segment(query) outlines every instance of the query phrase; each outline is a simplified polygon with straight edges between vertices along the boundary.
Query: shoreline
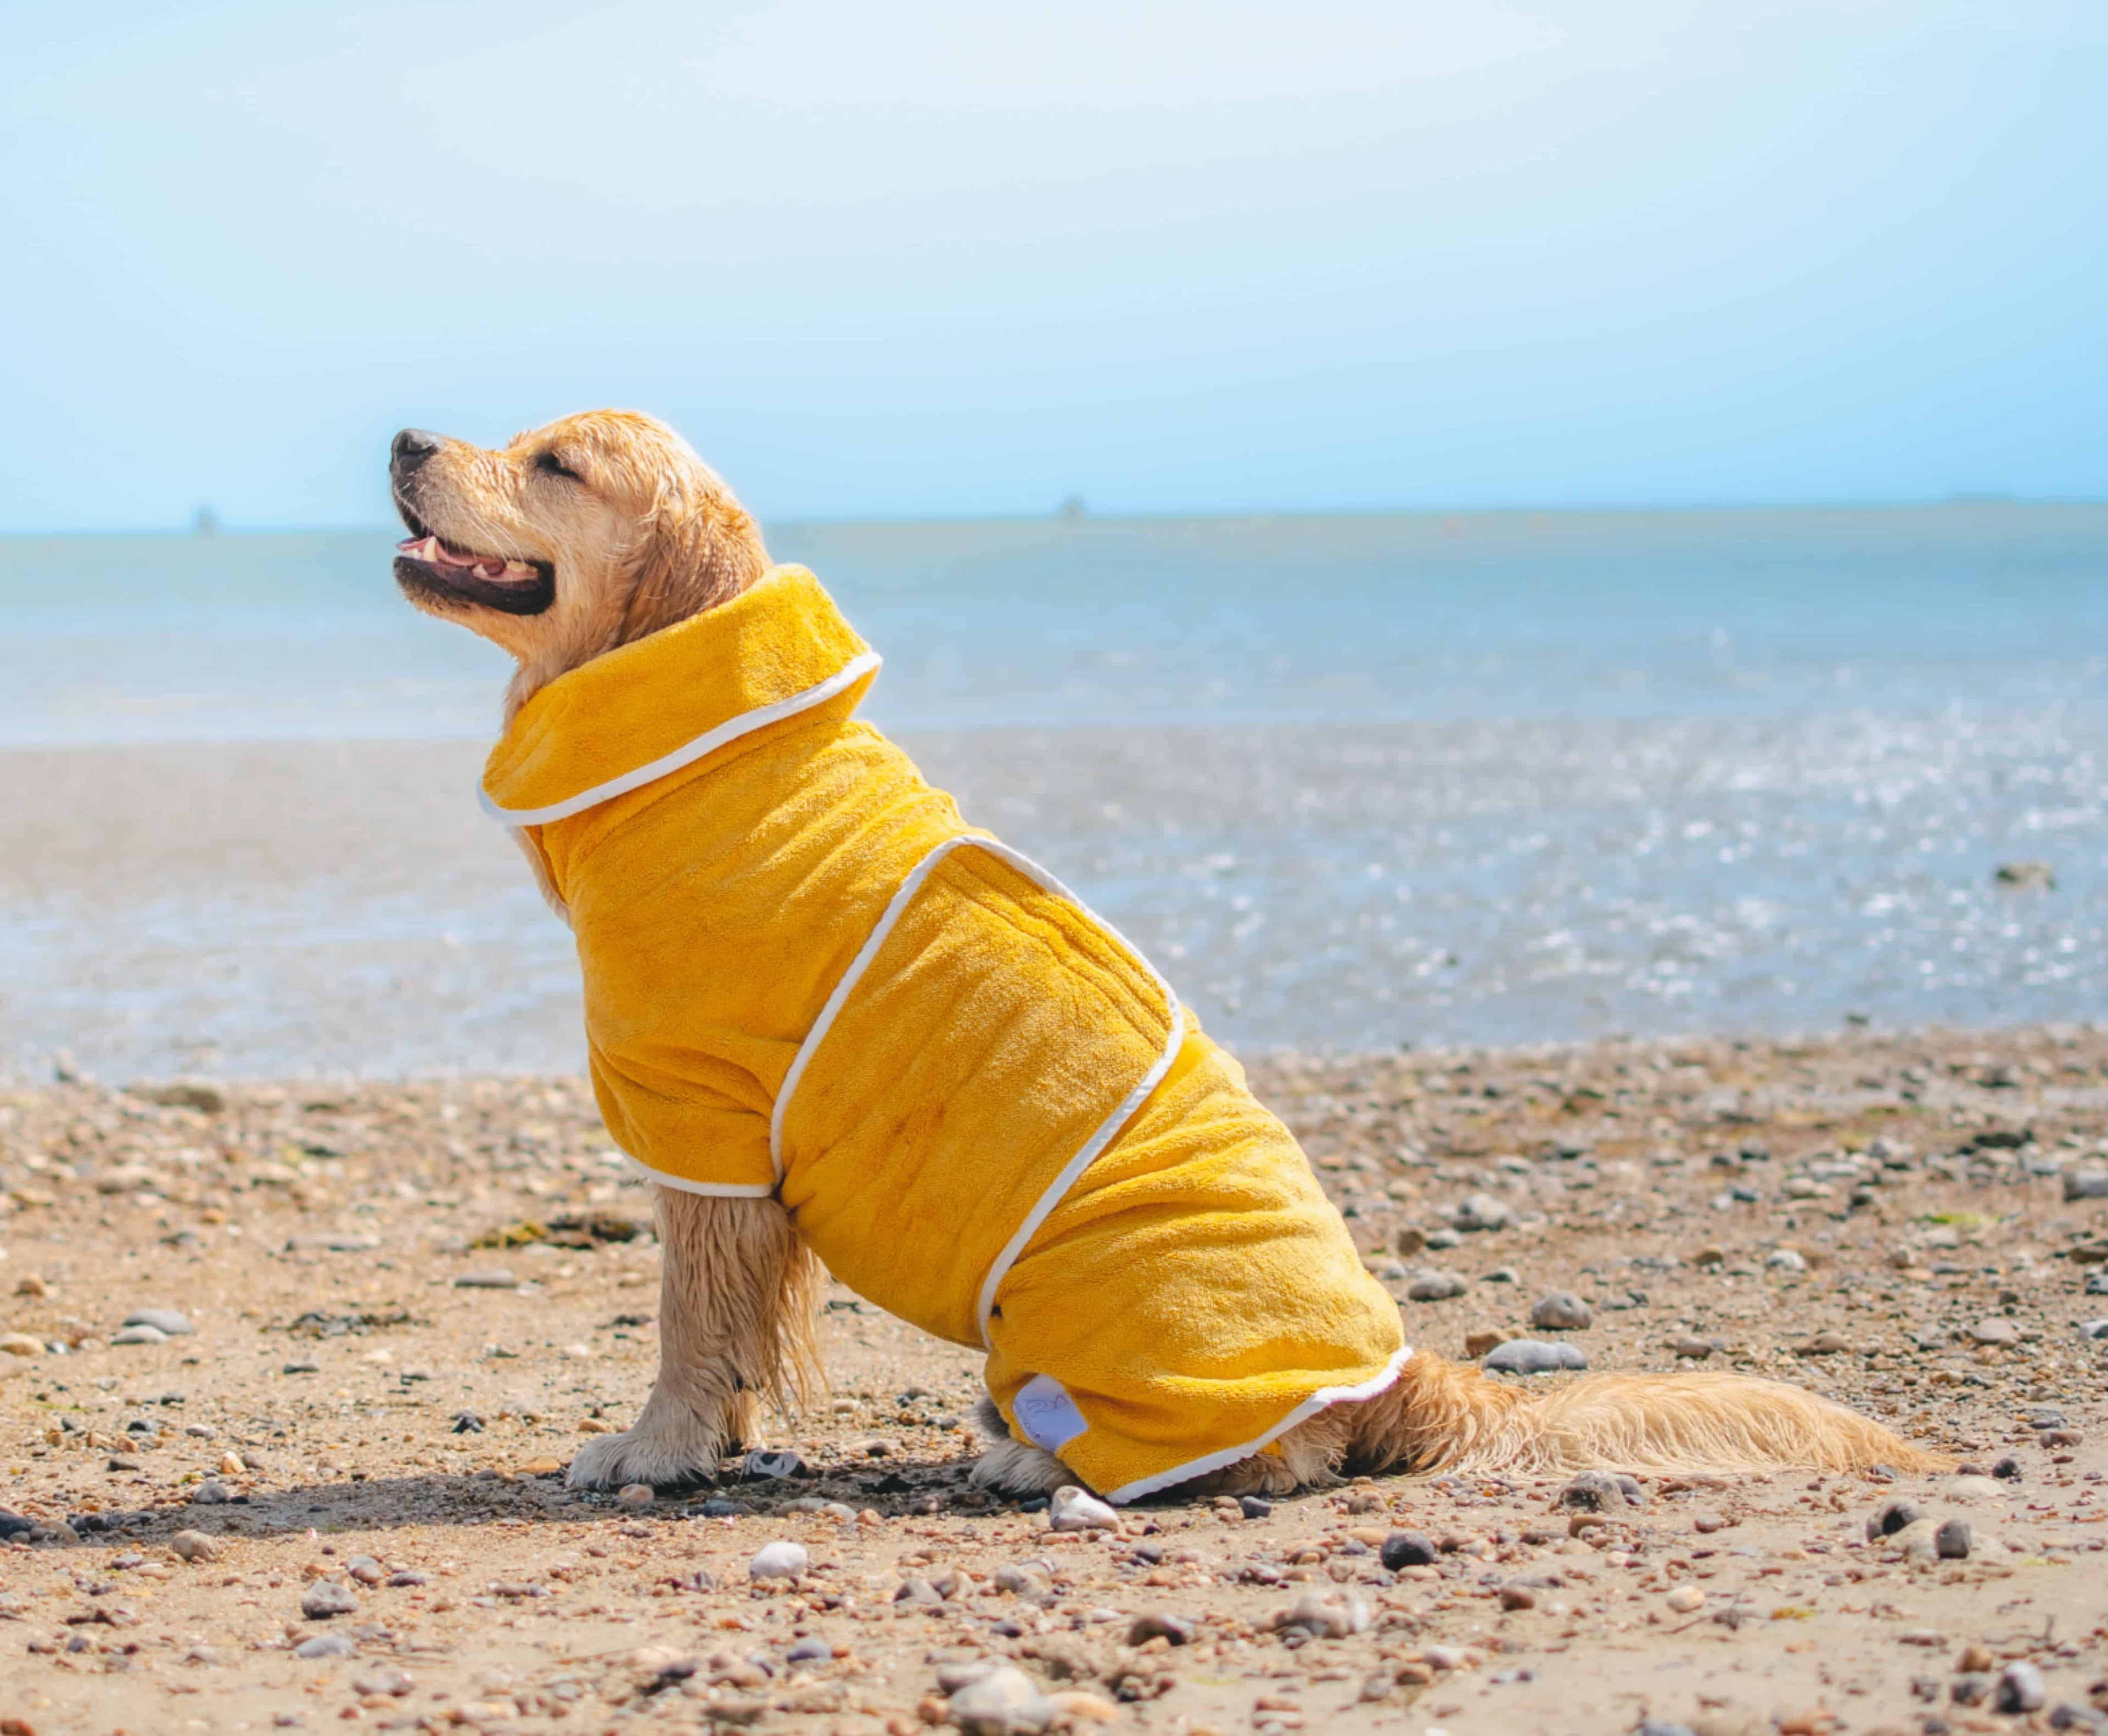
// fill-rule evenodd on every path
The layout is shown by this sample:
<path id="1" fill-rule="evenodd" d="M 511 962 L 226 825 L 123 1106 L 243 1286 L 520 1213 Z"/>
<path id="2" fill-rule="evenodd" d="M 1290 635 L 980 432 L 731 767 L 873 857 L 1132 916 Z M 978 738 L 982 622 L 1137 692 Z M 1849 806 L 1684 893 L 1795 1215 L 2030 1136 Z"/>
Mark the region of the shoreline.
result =
<path id="1" fill-rule="evenodd" d="M 832 1396 L 750 1444 L 795 1450 L 813 1473 L 788 1484 L 741 1477 L 634 1504 L 565 1491 L 560 1470 L 581 1438 L 628 1425 L 654 1375 L 657 1252 L 579 1080 L 543 1076 L 387 1082 L 272 1082 L 147 1094 L 79 1084 L 0 1091 L 0 1327 L 36 1347 L 0 1356 L 0 1504 L 43 1527 L 0 1549 L 0 1641 L 16 1712 L 40 1736 L 372 1719 L 382 1727 L 666 1732 L 708 1724 L 835 1736 L 908 1736 L 944 1716 L 943 1685 L 974 1663 L 1011 1663 L 1087 1725 L 1183 1736 L 1263 1728 L 1502 1736 L 1520 1729 L 1625 1733 L 1648 1716 L 1710 1736 L 1916 1729 L 1927 1709 L 1974 1718 L 2011 1664 L 2036 1671 L 2050 1707 L 2108 1702 L 2100 1557 L 2108 1547 L 2108 1342 L 2080 1329 L 2107 1313 L 2108 1196 L 2108 1034 L 2024 1028 L 2006 1032 L 1252 1059 L 1254 1085 L 1295 1130 L 1418 1347 L 1460 1357 L 1475 1333 L 1561 1339 L 1598 1369 L 1735 1369 L 1822 1392 L 1980 1470 L 1896 1477 L 1642 1476 L 1642 1505 L 1601 1518 L 1570 1512 L 1558 1477 L 1376 1478 L 1276 1503 L 1267 1513 L 1170 1500 L 1127 1511 L 1116 1533 L 1051 1534 L 1045 1518 L 969 1488 L 977 1361 L 827 1287 L 821 1330 Z M 749 1584 L 749 1560 L 777 1541 L 809 1551 L 803 1578 Z M 157 1342 L 113 1342 L 128 1313 L 174 1308 L 186 1329 Z M 1336 1638 L 1276 1626 L 1313 1596 L 1350 1613 Z M 1585 1328 L 1533 1329 L 1534 1304 L 1559 1289 L 1587 1304 Z M 1431 1564 L 1387 1570 L 1380 1546 L 1396 1530 L 1430 1539 Z M 300 1599 L 327 1578 L 357 1606 L 347 1617 L 307 1618 Z M 1926 1540 L 1950 1519 L 1971 1527 L 1971 1554 L 1943 1559 Z M 1926 1516 L 1881 1528 L 1899 1500 Z"/>

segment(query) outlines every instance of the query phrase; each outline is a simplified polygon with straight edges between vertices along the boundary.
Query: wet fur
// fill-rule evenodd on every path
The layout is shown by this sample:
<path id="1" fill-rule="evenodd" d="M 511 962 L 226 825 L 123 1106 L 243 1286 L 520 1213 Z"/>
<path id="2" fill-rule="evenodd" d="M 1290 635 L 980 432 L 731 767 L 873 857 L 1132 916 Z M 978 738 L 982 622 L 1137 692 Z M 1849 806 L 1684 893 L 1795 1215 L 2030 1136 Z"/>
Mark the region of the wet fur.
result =
<path id="1" fill-rule="evenodd" d="M 755 582 L 770 565 L 759 528 L 722 482 L 669 428 L 632 412 L 598 412 L 564 419 L 489 451 L 452 440 L 395 485 L 416 516 L 456 548 L 549 564 L 556 572 L 554 603 L 529 617 L 412 593 L 417 605 L 492 638 L 519 661 L 504 704 L 507 719 L 548 681 L 599 655 L 730 600 Z M 1791 1386 L 1732 1374 L 1594 1375 L 1509 1385 L 1431 1353 L 1417 1351 L 1383 1394 L 1322 1412 L 1282 1435 L 1268 1450 L 1178 1487 L 1180 1495 L 1282 1494 L 1375 1472 L 1752 1471 L 1787 1464 L 1842 1472 L 1878 1463 L 1914 1471 L 1939 1462 L 1868 1419 Z M 659 1375 L 642 1414 L 629 1431 L 589 1441 L 570 1467 L 572 1486 L 667 1486 L 710 1477 L 722 1454 L 751 1437 L 759 1402 L 798 1406 L 824 1384 L 813 1330 L 819 1269 L 777 1200 L 714 1198 L 660 1187 L 655 1203 L 664 1252 Z M 980 1412 L 991 1444 L 973 1473 L 979 1486 L 1028 1495 L 1079 1480 L 1056 1456 L 1011 1437 L 991 1401 Z M 576 478 L 552 476 L 542 457 L 552 452 Z M 562 911 L 530 848 L 538 882 Z"/>

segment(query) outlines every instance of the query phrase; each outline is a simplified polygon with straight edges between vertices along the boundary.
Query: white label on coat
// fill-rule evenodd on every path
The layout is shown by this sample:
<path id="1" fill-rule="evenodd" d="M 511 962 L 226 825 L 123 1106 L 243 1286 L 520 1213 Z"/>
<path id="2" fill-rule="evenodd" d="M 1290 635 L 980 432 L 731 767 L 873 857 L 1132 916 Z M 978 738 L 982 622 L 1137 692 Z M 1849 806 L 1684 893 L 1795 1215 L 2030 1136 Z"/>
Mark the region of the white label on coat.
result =
<path id="1" fill-rule="evenodd" d="M 1062 1385 L 1048 1375 L 1034 1376 L 1019 1391 L 1012 1404 L 1018 1424 L 1034 1443 L 1048 1452 L 1058 1453 L 1064 1446 L 1088 1429 L 1088 1423 Z"/>

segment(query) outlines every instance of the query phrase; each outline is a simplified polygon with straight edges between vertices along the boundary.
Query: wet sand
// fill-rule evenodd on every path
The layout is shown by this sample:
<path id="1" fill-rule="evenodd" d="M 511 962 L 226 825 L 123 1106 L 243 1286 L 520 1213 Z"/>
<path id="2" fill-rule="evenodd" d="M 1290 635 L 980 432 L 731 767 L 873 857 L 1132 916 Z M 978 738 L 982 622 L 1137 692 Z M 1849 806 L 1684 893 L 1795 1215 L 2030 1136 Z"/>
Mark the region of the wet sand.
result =
<path id="1" fill-rule="evenodd" d="M 1641 1505 L 1577 1512 L 1555 1478 L 1376 1479 L 1277 1504 L 1268 1513 L 1169 1501 L 1125 1513 L 1117 1532 L 1050 1533 L 1046 1517 L 968 1490 L 975 1360 L 829 1290 L 823 1333 L 834 1393 L 814 1414 L 771 1421 L 764 1445 L 796 1450 L 813 1473 L 785 1483 L 743 1477 L 635 1505 L 565 1491 L 559 1471 L 583 1437 L 628 1423 L 655 1365 L 656 1252 L 648 1238 L 484 1247 L 526 1222 L 646 1217 L 578 1081 L 558 1077 L 216 1086 L 150 1095 L 72 1082 L 0 1095 L 0 1505 L 35 1522 L 0 1553 L 0 1727 L 41 1736 L 372 1724 L 383 1729 L 913 1732 L 948 1716 L 941 1688 L 989 1660 L 1014 1662 L 1070 1726 L 1160 1731 L 1624 1732 L 1649 1716 L 1708 1733 L 2016 1729 L 2108 1703 L 2108 1345 L 2081 1329 L 2108 1315 L 2108 1207 L 2084 1177 L 2108 1169 L 2108 1035 L 2034 1028 L 1995 1033 L 1265 1058 L 1254 1081 L 1295 1127 L 1418 1343 L 1459 1356 L 1473 1333 L 1570 1342 L 1597 1370 L 1727 1366 L 1797 1381 L 1866 1410 L 1958 1462 L 1935 1477 L 1640 1477 Z M 1591 1304 L 1587 1329 L 1531 1332 L 1533 1304 L 1560 1289 Z M 2022 1717 L 1993 1710 L 2010 1666 L 2038 1672 L 2045 1709 Z M 191 1329 L 152 1342 L 113 1344 L 128 1314 L 174 1309 Z M 801 1577 L 750 1582 L 755 1552 L 787 1540 L 809 1552 Z M 1397 1531 L 1421 1533 L 1434 1560 L 1390 1572 L 1381 1552 Z M 1974 1534 L 1966 1558 L 1940 1558 L 1927 1534 L 1958 1518 Z M 1930 1521 L 1869 1539 L 1868 1522 L 1902 1500 Z M 326 1581 L 353 1608 L 310 1618 L 302 1600 Z M 1462 1280 L 1451 1300 L 1406 1299 L 1432 1273 Z"/>

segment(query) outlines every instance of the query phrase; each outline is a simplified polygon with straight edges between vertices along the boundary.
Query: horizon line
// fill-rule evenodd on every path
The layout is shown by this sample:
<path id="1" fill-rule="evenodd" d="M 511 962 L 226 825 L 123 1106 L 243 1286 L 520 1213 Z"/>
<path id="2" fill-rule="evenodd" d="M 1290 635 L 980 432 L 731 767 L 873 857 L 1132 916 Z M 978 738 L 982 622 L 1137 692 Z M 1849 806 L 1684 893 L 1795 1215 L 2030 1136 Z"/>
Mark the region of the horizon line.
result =
<path id="1" fill-rule="evenodd" d="M 1149 523 L 1340 519 L 1656 515 L 1693 515 L 1709 513 L 1870 512 L 1951 508 L 2108 507 L 2108 495 L 2029 495 L 1997 490 L 1958 490 L 1939 496 L 1872 498 L 1732 500 L 1704 501 L 1376 506 L 1093 510 L 1079 496 L 1038 510 L 884 515 L 854 514 L 773 516 L 754 512 L 764 529 L 994 524 Z M 196 518 L 185 523 L 60 528 L 0 528 L 0 541 L 47 541 L 77 537 L 175 537 L 205 539 L 213 536 L 381 535 L 401 529 L 388 523 L 227 523 L 214 519 L 210 529 L 200 530 Z"/>

